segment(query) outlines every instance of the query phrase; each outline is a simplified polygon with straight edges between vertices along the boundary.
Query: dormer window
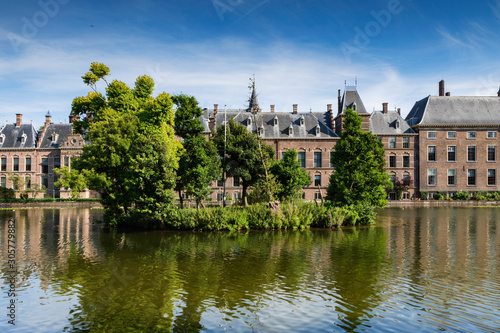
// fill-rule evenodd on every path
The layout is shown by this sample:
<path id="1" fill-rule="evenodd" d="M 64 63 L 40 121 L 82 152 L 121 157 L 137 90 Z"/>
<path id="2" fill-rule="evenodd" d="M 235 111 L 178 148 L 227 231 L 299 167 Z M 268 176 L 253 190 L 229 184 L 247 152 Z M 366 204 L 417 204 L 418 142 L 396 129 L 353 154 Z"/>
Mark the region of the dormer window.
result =
<path id="1" fill-rule="evenodd" d="M 53 143 L 56 143 L 58 139 L 59 135 L 55 133 L 53 133 L 51 137 Z"/>
<path id="2" fill-rule="evenodd" d="M 399 129 L 400 127 L 400 121 L 398 120 L 397 119 L 395 125 L 396 129 Z"/>
<path id="3" fill-rule="evenodd" d="M 5 134 L 1 134 L 0 137 L 0 144 L 3 144 L 5 139 Z"/>
<path id="4" fill-rule="evenodd" d="M 352 108 L 355 112 L 356 110 L 356 104 L 354 101 Z"/>
<path id="5" fill-rule="evenodd" d="M 278 118 L 276 115 L 273 120 L 274 125 L 278 125 Z"/>
<path id="6" fill-rule="evenodd" d="M 304 118 L 302 115 L 299 120 L 300 125 L 303 126 L 304 124 Z"/>
<path id="7" fill-rule="evenodd" d="M 246 121 L 248 127 L 249 126 L 253 123 L 252 122 L 251 117 L 249 116 Z"/>
<path id="8" fill-rule="evenodd" d="M 24 133 L 21 135 L 21 144 L 25 144 L 26 142 L 27 137 L 26 133 L 22 132 Z"/>
<path id="9" fill-rule="evenodd" d="M 288 129 L 289 135 L 293 135 L 293 128 L 292 124 L 291 124 Z"/>
<path id="10" fill-rule="evenodd" d="M 262 137 L 264 134 L 264 129 L 261 125 L 261 127 L 259 127 L 259 133 Z"/>
<path id="11" fill-rule="evenodd" d="M 319 136 L 320 134 L 320 127 L 318 124 L 315 129 L 316 133 L 316 136 Z"/>

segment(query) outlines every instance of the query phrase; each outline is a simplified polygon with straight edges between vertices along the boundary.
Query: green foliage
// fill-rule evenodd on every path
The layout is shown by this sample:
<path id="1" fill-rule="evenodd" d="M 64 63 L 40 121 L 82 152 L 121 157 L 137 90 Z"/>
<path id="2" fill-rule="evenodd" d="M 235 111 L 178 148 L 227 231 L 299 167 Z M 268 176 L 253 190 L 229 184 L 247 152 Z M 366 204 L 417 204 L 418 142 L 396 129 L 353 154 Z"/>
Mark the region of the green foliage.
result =
<path id="1" fill-rule="evenodd" d="M 117 223 L 123 219 L 135 219 L 138 224 L 155 222 L 159 223 L 167 215 L 173 203 L 173 188 L 175 184 L 175 172 L 182 149 L 181 145 L 174 137 L 174 113 L 172 109 L 173 103 L 169 94 L 161 93 L 156 98 L 152 96 L 154 84 L 151 78 L 142 75 L 138 78 L 134 89 L 130 89 L 125 83 L 115 80 L 106 86 L 106 98 L 96 91 L 96 84 L 101 78 L 104 82 L 109 69 L 102 64 L 93 63 L 83 80 L 95 91 L 87 96 L 76 98 L 73 102 L 72 115 L 85 115 L 85 119 L 75 124 L 75 129 L 83 130 L 92 144 L 84 147 L 80 158 L 74 162 L 74 168 L 86 177 L 88 187 L 100 193 L 103 205 L 107 210 L 107 219 L 113 223 Z M 75 184 L 80 184 L 79 175 L 74 175 Z"/>
<path id="2" fill-rule="evenodd" d="M 15 192 L 14 190 L 10 188 L 0 187 L 0 199 L 14 199 L 15 197 Z"/>
<path id="3" fill-rule="evenodd" d="M 386 189 L 392 189 L 393 185 L 385 171 L 385 152 L 383 146 L 372 133 L 361 130 L 362 119 L 353 109 L 345 110 L 344 129 L 333 153 L 333 159 L 335 162 L 335 171 L 330 178 L 330 183 L 328 187 L 326 199 L 334 202 L 339 205 L 344 206 L 356 205 L 360 203 L 365 203 L 377 207 L 384 207 L 387 203 L 387 194 Z"/>
<path id="4" fill-rule="evenodd" d="M 221 165 L 219 157 L 215 148 L 212 142 L 205 139 L 202 135 L 190 137 L 183 143 L 185 150 L 179 162 L 177 190 L 180 191 L 184 188 L 186 195 L 194 197 L 198 208 L 206 198 L 213 192 L 210 187 L 211 183 L 219 178 L 221 174 Z"/>
<path id="5" fill-rule="evenodd" d="M 274 200 L 274 194 L 278 192 L 281 186 L 276 182 L 274 175 L 270 174 L 267 181 L 263 178 L 259 179 L 250 192 L 247 196 L 247 200 L 248 204 L 265 203 L 270 202 Z"/>
<path id="6" fill-rule="evenodd" d="M 198 136 L 203 132 L 204 128 L 199 118 L 203 115 L 202 109 L 198 106 L 198 102 L 195 97 L 182 94 L 178 95 L 172 96 L 173 101 L 176 106 L 174 124 L 175 122 L 175 134 L 180 137 L 187 139 Z"/>
<path id="7" fill-rule="evenodd" d="M 487 200 L 488 198 L 488 193 L 483 191 L 479 191 L 474 194 L 474 200 L 479 200 L 477 201 L 483 200 Z"/>
<path id="8" fill-rule="evenodd" d="M 423 200 L 428 200 L 428 192 L 426 191 L 420 191 L 420 199 Z"/>
<path id="9" fill-rule="evenodd" d="M 467 191 L 457 191 L 453 197 L 453 200 L 465 200 L 467 201 L 471 199 L 471 196 L 469 192 Z"/>
<path id="10" fill-rule="evenodd" d="M 436 192 L 438 193 L 434 193 L 433 198 L 435 200 L 444 200 L 445 198 L 441 192 Z"/>
<path id="11" fill-rule="evenodd" d="M 260 179 L 265 178 L 267 182 L 265 184 L 270 186 L 268 171 L 274 160 L 274 150 L 253 133 L 248 131 L 246 127 L 237 123 L 232 118 L 228 123 L 227 131 L 226 150 L 226 165 L 224 166 L 228 177 L 237 177 L 241 179 L 242 187 L 242 202 L 245 202 L 246 194 L 248 188 L 255 185 Z M 218 127 L 213 139 L 215 145 L 220 156 L 224 156 L 224 125 Z"/>
<path id="12" fill-rule="evenodd" d="M 55 186 L 61 188 L 71 189 L 71 197 L 74 199 L 78 198 L 81 192 L 83 192 L 87 187 L 87 179 L 86 175 L 87 171 L 85 169 L 81 172 L 77 170 L 70 172 L 69 167 L 65 166 L 61 168 L 54 168 L 53 171 L 56 174 L 62 176 L 55 182 Z"/>
<path id="13" fill-rule="evenodd" d="M 271 167 L 271 171 L 275 176 L 279 186 L 277 193 L 278 198 L 282 201 L 290 200 L 300 198 L 303 188 L 311 184 L 311 180 L 309 175 L 305 169 L 301 168 L 297 158 L 298 154 L 296 150 L 291 149 L 286 151 L 282 159 Z"/>

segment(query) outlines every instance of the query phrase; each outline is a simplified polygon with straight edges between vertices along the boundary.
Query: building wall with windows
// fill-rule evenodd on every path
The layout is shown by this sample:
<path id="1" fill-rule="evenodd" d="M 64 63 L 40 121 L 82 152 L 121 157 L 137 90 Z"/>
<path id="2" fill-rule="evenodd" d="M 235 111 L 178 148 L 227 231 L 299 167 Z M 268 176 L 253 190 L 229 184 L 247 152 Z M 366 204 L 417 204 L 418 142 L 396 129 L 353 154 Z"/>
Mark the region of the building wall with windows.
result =
<path id="1" fill-rule="evenodd" d="M 55 124 L 51 122 L 51 117 L 48 113 L 42 130 L 36 130 L 33 124 L 22 124 L 22 114 L 16 114 L 16 123 L 4 125 L 0 130 L 0 186 L 14 188 L 18 197 L 22 191 L 30 197 L 44 197 L 66 198 L 70 197 L 70 189 L 58 189 L 53 185 L 57 180 L 57 175 L 53 172 L 54 168 L 66 166 L 71 167 L 71 160 L 80 155 L 85 142 L 81 135 L 73 133 L 71 122 L 63 124 Z M 98 193 L 91 191 L 86 191 L 80 194 L 81 198 L 98 197 Z M 14 178 L 22 178 L 19 183 L 22 188 L 15 188 Z M 44 188 L 44 192 L 39 190 Z"/>

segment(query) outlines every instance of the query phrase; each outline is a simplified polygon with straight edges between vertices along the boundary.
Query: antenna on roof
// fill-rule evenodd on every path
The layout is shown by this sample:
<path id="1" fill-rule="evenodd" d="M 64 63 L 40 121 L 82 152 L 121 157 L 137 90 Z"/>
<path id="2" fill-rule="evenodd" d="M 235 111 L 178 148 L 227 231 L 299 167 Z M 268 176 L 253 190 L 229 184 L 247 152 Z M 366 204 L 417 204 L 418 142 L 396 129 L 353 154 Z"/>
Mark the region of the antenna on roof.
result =
<path id="1" fill-rule="evenodd" d="M 357 88 L 357 75 L 355 78 L 355 85 Z"/>

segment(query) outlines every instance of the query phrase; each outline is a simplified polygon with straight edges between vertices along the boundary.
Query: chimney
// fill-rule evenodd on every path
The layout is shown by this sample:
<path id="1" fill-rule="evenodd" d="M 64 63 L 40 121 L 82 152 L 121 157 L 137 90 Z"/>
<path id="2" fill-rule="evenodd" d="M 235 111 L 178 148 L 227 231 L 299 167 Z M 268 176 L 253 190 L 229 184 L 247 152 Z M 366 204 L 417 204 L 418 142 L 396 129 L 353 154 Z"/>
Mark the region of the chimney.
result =
<path id="1" fill-rule="evenodd" d="M 214 104 L 214 110 L 213 114 L 214 118 L 216 118 L 218 111 L 218 104 Z"/>
<path id="2" fill-rule="evenodd" d="M 331 111 L 332 109 L 332 104 L 327 104 L 327 111 Z"/>
<path id="3" fill-rule="evenodd" d="M 48 112 L 46 116 L 44 117 L 46 118 L 45 123 L 45 127 L 48 127 L 51 123 L 51 116 L 49 112 Z"/>
<path id="4" fill-rule="evenodd" d="M 439 96 L 445 96 L 445 84 L 444 80 L 441 80 L 439 83 Z"/>
<path id="5" fill-rule="evenodd" d="M 341 91 L 339 88 L 338 93 L 338 114 L 340 114 L 342 112 L 341 107 L 342 109 L 341 102 Z"/>
<path id="6" fill-rule="evenodd" d="M 298 104 L 293 104 L 293 114 L 297 114 Z"/>
<path id="7" fill-rule="evenodd" d="M 446 96 L 449 96 L 447 97 L 451 96 L 450 92 L 446 92 Z"/>
<path id="8" fill-rule="evenodd" d="M 275 105 L 270 105 L 270 109 L 271 111 L 269 112 L 274 113 L 275 111 Z"/>
<path id="9" fill-rule="evenodd" d="M 398 108 L 397 111 L 400 116 L 401 114 L 401 108 Z"/>
<path id="10" fill-rule="evenodd" d="M 382 103 L 383 107 L 383 113 L 386 114 L 388 113 L 388 103 Z"/>
<path id="11" fill-rule="evenodd" d="M 16 122 L 15 127 L 19 127 L 21 125 L 22 121 L 22 114 L 16 114 Z"/>

